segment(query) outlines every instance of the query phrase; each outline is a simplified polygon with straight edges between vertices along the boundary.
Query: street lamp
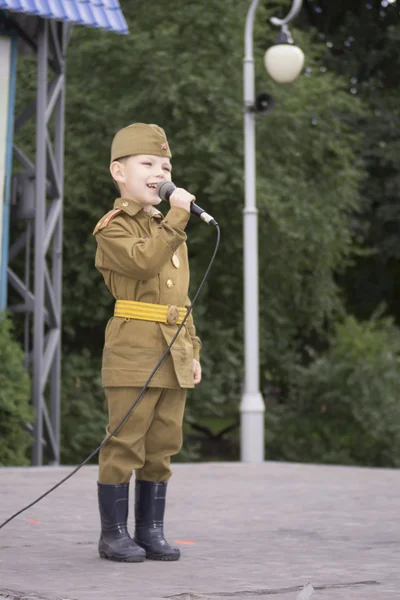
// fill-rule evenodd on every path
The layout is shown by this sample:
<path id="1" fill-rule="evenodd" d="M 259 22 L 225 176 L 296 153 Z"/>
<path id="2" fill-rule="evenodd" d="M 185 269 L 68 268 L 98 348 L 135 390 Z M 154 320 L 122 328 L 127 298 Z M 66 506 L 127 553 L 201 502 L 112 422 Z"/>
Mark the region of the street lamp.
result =
<path id="1" fill-rule="evenodd" d="M 275 45 L 271 46 L 266 52 L 264 58 L 264 63 L 267 71 L 274 80 L 279 83 L 289 83 L 295 80 L 302 70 L 304 63 L 304 55 L 301 49 L 293 44 L 293 39 L 286 25 L 283 25 L 281 32 Z"/>
<path id="2" fill-rule="evenodd" d="M 245 206 L 243 211 L 244 259 L 244 328 L 245 368 L 244 387 L 240 406 L 241 420 L 241 458 L 242 462 L 261 463 L 264 459 L 264 403 L 260 392 L 259 377 L 259 320 L 258 285 L 258 212 L 256 206 L 255 129 L 255 112 L 269 113 L 273 107 L 273 99 L 265 93 L 255 97 L 255 83 L 253 49 L 253 23 L 259 0 L 252 0 L 247 16 L 245 30 L 244 83 L 244 160 L 245 182 Z M 304 62 L 304 56 L 301 50 L 293 44 L 293 40 L 287 26 L 298 14 L 302 7 L 303 0 L 293 0 L 291 9 L 285 19 L 272 18 L 271 23 L 282 28 L 276 43 L 265 53 L 264 64 L 271 77 L 277 82 L 286 83 L 293 81 L 300 73 Z"/>

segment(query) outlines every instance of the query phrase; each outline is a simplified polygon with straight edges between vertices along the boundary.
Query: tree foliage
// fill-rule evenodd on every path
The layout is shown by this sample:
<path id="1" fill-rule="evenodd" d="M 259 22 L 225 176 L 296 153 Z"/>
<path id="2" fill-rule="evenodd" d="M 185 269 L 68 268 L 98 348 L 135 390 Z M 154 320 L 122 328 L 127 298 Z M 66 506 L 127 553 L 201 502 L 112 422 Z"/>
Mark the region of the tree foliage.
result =
<path id="1" fill-rule="evenodd" d="M 62 374 L 62 414 L 61 463 L 68 464 L 79 463 L 89 455 L 100 443 L 105 435 L 105 428 L 107 421 L 107 412 L 104 401 L 104 396 L 100 376 L 101 362 L 99 358 L 93 359 L 86 348 L 79 352 L 64 356 Z M 98 458 L 94 457 L 92 462 L 96 462 Z"/>
<path id="2" fill-rule="evenodd" d="M 122 4 L 132 35 L 123 39 L 85 29 L 75 30 L 69 54 L 66 153 L 66 229 L 65 258 L 65 347 L 89 347 L 93 355 L 99 355 L 103 340 L 103 325 L 112 309 L 112 301 L 93 265 L 94 242 L 89 233 L 99 217 L 111 206 L 114 192 L 108 170 L 110 140 L 118 128 L 132 121 L 156 122 L 165 127 L 173 150 L 174 181 L 191 189 L 201 204 L 218 218 L 222 231 L 222 248 L 195 313 L 197 325 L 204 342 L 205 383 L 193 394 L 193 405 L 213 410 L 228 404 L 236 407 L 242 378 L 242 210 L 243 206 L 242 87 L 243 25 L 248 2 L 214 3 L 211 11 L 204 11 L 199 2 L 175 2 L 169 9 L 169 20 L 165 21 L 165 7 L 159 3 Z M 256 78 L 275 95 L 278 108 L 272 116 L 257 123 L 258 201 L 260 212 L 260 266 L 264 369 L 282 370 L 282 352 L 291 362 L 299 348 L 299 331 L 310 332 L 341 308 L 333 273 L 351 249 L 351 234 L 348 224 L 348 213 L 357 209 L 359 170 L 356 157 L 357 139 L 351 127 L 351 115 L 360 112 L 359 103 L 345 93 L 340 78 L 321 73 L 317 81 L 303 76 L 287 90 L 272 84 L 260 70 Z M 214 242 L 213 232 L 194 222 L 188 228 L 192 270 L 192 290 L 196 289 L 209 259 Z M 312 66 L 324 49 L 312 44 L 309 35 L 298 32 Z M 91 64 L 91 76 L 82 89 L 82 71 Z M 257 29 L 257 62 L 261 63 L 261 42 L 259 25 Z M 278 327 L 280 343 L 272 343 Z"/>
<path id="3" fill-rule="evenodd" d="M 305 13 L 318 33 L 318 39 L 328 44 L 324 64 L 346 79 L 349 92 L 362 100 L 366 112 L 354 124 L 359 130 L 363 138 L 360 157 L 364 165 L 364 176 L 360 186 L 360 194 L 363 199 L 363 209 L 354 222 L 354 227 L 363 242 L 364 252 L 341 281 L 348 309 L 363 318 L 368 318 L 381 303 L 385 303 L 389 313 L 394 315 L 398 324 L 400 317 L 400 310 L 398 302 L 400 219 L 398 200 L 400 193 L 400 165 L 398 159 L 400 144 L 399 122 L 400 116 L 400 94 L 399 90 L 400 64 L 398 58 L 398 48 L 400 40 L 400 11 L 398 2 L 359 2 L 355 0 L 337 2 L 305 0 Z M 317 6 L 323 9 L 317 12 Z"/>
<path id="4" fill-rule="evenodd" d="M 345 365 L 362 381 L 357 355 L 346 349 L 339 358 L 335 353 L 349 328 L 363 345 L 369 334 L 371 347 L 379 348 L 383 329 L 347 318 L 368 318 L 383 300 L 399 321 L 393 277 L 399 270 L 397 200 L 400 182 L 397 157 L 399 109 L 396 6 L 386 6 L 384 19 L 378 10 L 361 10 L 358 3 L 305 0 L 303 12 L 292 32 L 306 55 L 305 72 L 291 86 L 278 86 L 267 77 L 262 63 L 263 51 L 274 42 L 277 33 L 268 18 L 287 14 L 287 1 L 267 0 L 258 9 L 254 37 L 257 90 L 273 94 L 276 110 L 266 118 L 257 117 L 257 200 L 259 224 L 261 380 L 267 401 L 272 394 L 279 407 L 268 416 L 268 429 L 294 435 L 287 445 L 270 441 L 269 450 L 275 458 L 291 457 L 300 434 L 295 427 L 296 401 L 312 404 L 327 390 L 331 366 L 332 384 L 339 391 L 339 376 L 335 379 L 336 362 Z M 91 233 L 99 218 L 111 208 L 116 193 L 108 169 L 111 138 L 119 128 L 135 121 L 152 122 L 164 126 L 173 152 L 173 181 L 193 191 L 200 205 L 213 214 L 221 226 L 222 242 L 216 261 L 193 313 L 203 344 L 203 384 L 189 395 L 188 414 L 190 422 L 213 416 L 236 421 L 243 380 L 243 210 L 244 200 L 242 71 L 244 26 L 248 0 L 213 1 L 206 6 L 197 0 L 177 0 L 167 5 L 153 0 L 120 1 L 129 26 L 129 37 L 76 26 L 69 45 L 66 112 L 63 319 L 63 461 L 78 462 L 103 438 L 105 417 L 99 376 L 105 325 L 113 309 L 113 301 L 94 265 L 95 242 Z M 192 219 L 188 228 L 193 293 L 197 289 L 216 243 L 213 230 Z M 18 102 L 21 107 L 34 95 L 34 63 L 26 57 L 20 64 Z M 392 461 L 379 447 L 374 454 L 357 454 L 349 444 L 343 452 L 344 461 Z M 33 151 L 32 124 L 18 132 L 18 144 Z M 315 413 L 305 410 L 300 414 L 305 430 L 313 430 Z M 385 389 L 376 385 L 371 390 L 382 407 Z M 347 404 L 350 426 L 364 432 L 354 415 Z M 306 444 L 301 459 L 314 459 L 316 452 Z M 334 413 L 329 443 L 342 443 L 340 436 L 332 442 L 337 420 Z M 326 460 L 340 459 L 341 453 L 325 451 Z M 386 364 L 392 383 L 397 385 L 391 365 Z M 308 395 L 307 386 L 315 374 L 316 380 Z M 377 358 L 370 369 L 379 368 Z"/>
<path id="5" fill-rule="evenodd" d="M 271 408 L 267 418 L 267 452 L 270 458 L 282 460 L 394 467 L 400 467 L 400 411 L 399 394 L 400 332 L 389 318 L 383 319 L 373 318 L 368 322 L 360 323 L 353 317 L 348 317 L 336 327 L 328 352 L 314 357 L 312 365 L 306 368 L 299 365 L 292 380 L 288 402 L 283 406 Z"/>
<path id="6" fill-rule="evenodd" d="M 31 443 L 31 437 L 29 433 L 29 427 L 33 421 L 33 412 L 30 406 L 30 394 L 31 390 L 29 376 L 23 365 L 24 355 L 19 344 L 13 337 L 12 321 L 4 313 L 0 313 L 0 437 L 2 441 L 0 445 L 0 466 L 24 465 L 29 464 L 29 457 L 28 453 Z"/>

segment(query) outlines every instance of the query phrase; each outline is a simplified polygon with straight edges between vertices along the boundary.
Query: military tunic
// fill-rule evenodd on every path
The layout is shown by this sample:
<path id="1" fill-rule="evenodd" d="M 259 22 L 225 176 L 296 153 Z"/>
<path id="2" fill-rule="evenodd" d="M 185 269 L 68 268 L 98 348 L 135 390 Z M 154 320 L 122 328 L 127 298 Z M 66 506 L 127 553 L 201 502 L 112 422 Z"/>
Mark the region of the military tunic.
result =
<path id="1" fill-rule="evenodd" d="M 189 270 L 185 228 L 190 215 L 185 209 L 171 207 L 165 218 L 154 208 L 150 214 L 131 199 L 117 198 L 112 210 L 99 221 L 94 231 L 97 243 L 95 263 L 114 299 L 183 307 L 191 305 L 188 296 Z M 168 481 L 171 476 L 170 457 L 178 453 L 182 443 L 182 425 L 187 389 L 193 387 L 193 358 L 199 359 L 201 343 L 190 315 L 166 358 L 150 383 L 148 389 L 124 424 L 99 452 L 99 482 L 103 484 L 119 484 L 129 482 L 134 469 L 137 478 L 152 481 Z M 109 420 L 106 430 L 107 437 L 113 431 L 133 403 L 176 332 L 178 325 L 113 316 L 106 327 L 102 366 L 102 380 L 107 400 Z"/>
<path id="2" fill-rule="evenodd" d="M 93 232 L 97 242 L 95 266 L 101 273 L 108 288 L 115 299 L 128 300 L 165 305 L 188 306 L 189 267 L 185 228 L 191 215 L 183 208 L 171 207 L 165 217 L 155 209 L 149 213 L 131 199 L 119 198 L 114 202 L 114 209 L 101 219 Z M 104 387 L 134 386 L 139 387 L 143 385 L 177 331 L 179 325 L 111 317 L 106 327 L 102 366 L 102 382 Z M 193 358 L 199 359 L 201 341 L 197 335 L 191 313 L 168 355 L 150 383 L 148 387 L 169 388 L 193 388 Z"/>

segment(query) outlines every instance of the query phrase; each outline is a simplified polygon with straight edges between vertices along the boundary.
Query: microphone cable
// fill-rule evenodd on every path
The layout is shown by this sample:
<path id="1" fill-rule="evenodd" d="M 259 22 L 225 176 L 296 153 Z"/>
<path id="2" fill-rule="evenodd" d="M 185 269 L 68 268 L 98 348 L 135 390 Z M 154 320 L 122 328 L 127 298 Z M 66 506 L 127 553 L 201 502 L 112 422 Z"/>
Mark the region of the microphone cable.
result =
<path id="1" fill-rule="evenodd" d="M 184 318 L 172 340 L 149 376 L 142 389 L 139 394 L 117 426 L 89 456 L 84 460 L 70 473 L 56 484 L 35 500 L 11 516 L 6 520 L 0 524 L 0 530 L 18 516 L 36 504 L 63 484 L 75 474 L 92 458 L 104 447 L 123 425 L 147 390 L 149 384 L 157 371 L 167 356 L 191 312 L 198 296 L 208 276 L 213 263 L 217 254 L 220 242 L 220 228 L 216 223 L 217 234 L 217 238 L 214 251 L 208 266 L 201 282 L 196 292 Z"/>

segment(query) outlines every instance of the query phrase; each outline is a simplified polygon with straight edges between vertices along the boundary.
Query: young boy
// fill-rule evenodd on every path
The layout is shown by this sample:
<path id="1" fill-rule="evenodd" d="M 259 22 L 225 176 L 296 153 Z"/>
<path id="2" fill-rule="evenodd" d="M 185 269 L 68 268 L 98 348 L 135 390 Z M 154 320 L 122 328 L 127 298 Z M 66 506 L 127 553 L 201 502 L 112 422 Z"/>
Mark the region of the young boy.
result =
<path id="1" fill-rule="evenodd" d="M 170 207 L 165 217 L 155 208 L 161 201 L 155 187 L 160 181 L 171 180 L 171 154 L 164 130 L 155 125 L 135 123 L 117 132 L 112 142 L 110 172 L 120 191 L 120 197 L 114 201 L 114 208 L 99 221 L 93 233 L 97 242 L 95 264 L 116 301 L 114 313 L 106 327 L 102 367 L 102 380 L 108 405 L 109 421 L 106 431 L 107 435 L 116 427 L 134 401 L 175 334 L 190 304 L 188 296 L 189 270 L 185 228 L 190 216 L 190 206 L 195 197 L 179 187 L 170 197 Z M 179 452 L 182 444 L 182 424 L 187 390 L 201 381 L 201 369 L 199 359 L 201 343 L 190 315 L 167 356 L 150 383 L 148 389 L 127 420 L 99 453 L 98 497 L 101 521 L 99 553 L 102 558 L 128 562 L 142 562 L 145 558 L 157 560 L 178 560 L 181 552 L 167 543 L 163 534 L 163 528 L 167 483 L 171 476 L 170 457 Z M 136 473 L 135 494 L 135 536 L 131 539 L 127 529 L 129 484 L 134 469 Z"/>

